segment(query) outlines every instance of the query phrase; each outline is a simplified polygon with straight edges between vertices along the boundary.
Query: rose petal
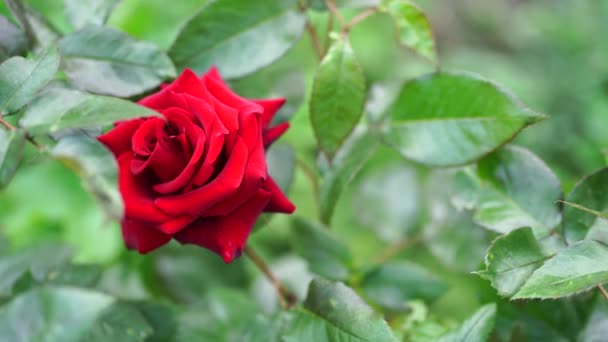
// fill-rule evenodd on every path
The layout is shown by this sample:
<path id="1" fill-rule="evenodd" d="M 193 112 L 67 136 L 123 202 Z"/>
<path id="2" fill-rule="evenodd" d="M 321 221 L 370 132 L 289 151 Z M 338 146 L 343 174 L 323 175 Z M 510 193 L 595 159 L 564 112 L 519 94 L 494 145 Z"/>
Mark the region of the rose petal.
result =
<path id="1" fill-rule="evenodd" d="M 285 133 L 289 127 L 289 123 L 288 122 L 284 122 L 284 123 L 279 124 L 271 128 L 264 130 L 263 135 L 264 147 L 267 148 L 278 139 Z"/>
<path id="2" fill-rule="evenodd" d="M 123 153 L 131 150 L 131 141 L 135 132 L 146 120 L 142 118 L 130 120 L 121 122 L 111 130 L 104 134 L 100 135 L 97 139 L 110 149 L 111 152 L 117 157 Z"/>
<path id="3" fill-rule="evenodd" d="M 158 225 L 158 229 L 160 229 L 163 233 L 167 234 L 172 235 L 176 233 L 184 228 L 191 223 L 197 218 L 193 217 L 185 216 L 181 216 L 176 218 L 169 221 L 163 222 Z"/>
<path id="4" fill-rule="evenodd" d="M 225 83 L 221 77 L 216 67 L 212 67 L 207 73 L 202 76 L 202 80 L 209 92 L 217 99 L 229 107 L 237 109 L 242 113 L 262 113 L 264 109 L 260 105 L 239 96 L 232 91 Z"/>
<path id="5" fill-rule="evenodd" d="M 242 182 L 248 157 L 248 151 L 241 139 L 237 139 L 234 149 L 222 171 L 210 182 L 206 185 L 186 193 L 176 195 L 161 197 L 155 200 L 155 204 L 164 212 L 171 215 L 183 215 L 200 216 L 209 208 L 235 193 Z"/>
<path id="6" fill-rule="evenodd" d="M 161 182 L 167 182 L 176 178 L 184 168 L 186 164 L 185 158 L 178 142 L 174 137 L 169 137 L 165 131 L 165 122 L 161 120 L 156 120 L 155 134 L 157 142 L 153 152 L 148 157 L 142 158 L 136 156 L 133 160 L 131 167 L 131 171 L 137 175 L 148 169 L 152 171 L 158 177 Z"/>
<path id="7" fill-rule="evenodd" d="M 272 178 L 269 176 L 263 186 L 263 189 L 269 192 L 271 195 L 270 199 L 267 205 L 264 209 L 265 212 L 270 212 L 291 214 L 295 211 L 295 207 Z"/>
<path id="8" fill-rule="evenodd" d="M 171 235 L 167 235 L 154 228 L 154 225 L 147 224 L 143 222 L 126 218 L 121 221 L 122 234 L 127 248 L 137 250 L 139 253 L 144 254 L 153 250 L 167 243 L 172 239 Z"/>
<path id="9" fill-rule="evenodd" d="M 229 216 L 205 218 L 197 220 L 185 229 L 178 233 L 175 237 L 180 243 L 187 244 L 195 244 L 211 250 L 220 255 L 226 263 L 229 263 L 240 255 L 250 233 L 257 219 L 270 198 L 270 194 L 266 191 L 260 190 L 245 203 L 234 211 Z"/>
<path id="10" fill-rule="evenodd" d="M 182 100 L 186 107 L 187 111 L 191 113 L 198 121 L 201 127 L 208 133 L 213 125 L 217 122 L 217 115 L 214 110 L 213 103 L 214 99 L 207 101 L 192 96 L 187 94 L 182 94 L 181 96 Z M 228 129 L 224 128 L 225 133 L 224 134 L 228 133 Z"/>
<path id="11" fill-rule="evenodd" d="M 262 122 L 262 127 L 266 128 L 271 122 L 274 116 L 279 109 L 283 106 L 286 101 L 286 98 L 278 98 L 274 99 L 255 99 L 251 101 L 258 104 L 263 107 Z"/>
<path id="12" fill-rule="evenodd" d="M 134 133 L 131 140 L 131 147 L 132 151 L 141 156 L 148 156 L 152 154 L 157 144 L 156 129 L 159 120 L 162 121 L 161 119 L 157 118 L 151 118 L 143 123 Z"/>
<path id="13" fill-rule="evenodd" d="M 194 152 L 191 158 L 186 166 L 182 170 L 177 177 L 167 182 L 157 184 L 153 186 L 154 191 L 163 194 L 168 194 L 177 191 L 186 185 L 192 178 L 197 168 L 201 163 L 201 158 L 203 154 L 205 147 L 206 137 L 201 134 L 200 136 Z"/>

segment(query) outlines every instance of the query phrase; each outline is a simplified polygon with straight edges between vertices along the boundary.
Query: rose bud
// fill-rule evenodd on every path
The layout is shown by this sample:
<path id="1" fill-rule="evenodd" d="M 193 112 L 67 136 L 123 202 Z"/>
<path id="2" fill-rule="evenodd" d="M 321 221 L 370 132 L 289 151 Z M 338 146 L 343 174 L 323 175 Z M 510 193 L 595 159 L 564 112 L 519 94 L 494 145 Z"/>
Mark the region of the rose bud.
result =
<path id="1" fill-rule="evenodd" d="M 167 243 L 173 238 L 182 243 L 195 244 L 211 250 L 218 254 L 228 263 L 239 256 L 257 219 L 262 212 L 292 213 L 295 208 L 267 172 L 265 149 L 287 130 L 288 122 L 269 127 L 273 116 L 284 103 L 284 99 L 249 100 L 236 95 L 223 81 L 214 67 L 201 77 L 187 69 L 172 83 L 162 87 L 160 91 L 141 100 L 139 104 L 157 111 L 161 115 L 117 122 L 113 129 L 97 138 L 113 152 L 119 165 L 119 187 L 125 207 L 121 224 L 123 237 L 128 248 L 147 253 Z"/>

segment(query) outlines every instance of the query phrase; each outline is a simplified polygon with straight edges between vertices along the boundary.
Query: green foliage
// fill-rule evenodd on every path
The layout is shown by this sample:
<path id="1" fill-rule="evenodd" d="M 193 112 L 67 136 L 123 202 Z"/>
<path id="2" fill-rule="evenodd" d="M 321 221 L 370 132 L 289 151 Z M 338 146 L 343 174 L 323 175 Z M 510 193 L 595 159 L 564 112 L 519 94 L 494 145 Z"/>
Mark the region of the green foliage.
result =
<path id="1" fill-rule="evenodd" d="M 479 309 L 456 330 L 448 333 L 439 339 L 440 342 L 455 342 L 478 341 L 483 341 L 487 339 L 494 326 L 496 315 L 496 304 L 487 304 Z"/>
<path id="2" fill-rule="evenodd" d="M 25 143 L 26 133 L 22 130 L 14 130 L 10 131 L 0 130 L 0 188 L 4 186 L 9 182 L 16 170 L 22 157 L 23 150 Z"/>

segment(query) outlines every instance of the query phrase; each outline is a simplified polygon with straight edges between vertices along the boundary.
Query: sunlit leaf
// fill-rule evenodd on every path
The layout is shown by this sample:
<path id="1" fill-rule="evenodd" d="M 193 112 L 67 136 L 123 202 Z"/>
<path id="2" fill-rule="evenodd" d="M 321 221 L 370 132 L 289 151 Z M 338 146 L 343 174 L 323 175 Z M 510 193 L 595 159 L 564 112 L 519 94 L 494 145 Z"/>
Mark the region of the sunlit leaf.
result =
<path id="1" fill-rule="evenodd" d="M 443 336 L 439 340 L 439 342 L 458 342 L 481 341 L 486 341 L 495 324 L 496 316 L 496 304 L 493 303 L 485 305 L 479 309 L 461 325 L 458 329 Z"/>
<path id="2" fill-rule="evenodd" d="M 484 156 L 510 140 L 523 128 L 545 117 L 527 109 L 511 94 L 500 86 L 472 74 L 443 72 L 431 74 L 412 80 L 404 85 L 396 101 L 387 112 L 391 122 L 385 131 L 384 138 L 387 144 L 395 149 L 406 158 L 431 166 L 450 166 L 470 163 Z"/>
<path id="3" fill-rule="evenodd" d="M 298 0 L 217 0 L 209 3 L 190 19 L 182 29 L 170 50 L 171 57 L 179 69 L 192 68 L 198 73 L 202 73 L 212 66 L 217 66 L 225 78 L 238 78 L 268 65 L 283 55 L 298 39 L 304 28 L 305 16 L 298 8 Z"/>
<path id="4" fill-rule="evenodd" d="M 346 37 L 341 37 L 335 39 L 330 49 L 318 68 L 314 81 L 309 106 L 311 123 L 320 148 L 332 159 L 339 148 L 355 127 L 361 118 L 366 97 L 365 82 L 363 72 Z"/>

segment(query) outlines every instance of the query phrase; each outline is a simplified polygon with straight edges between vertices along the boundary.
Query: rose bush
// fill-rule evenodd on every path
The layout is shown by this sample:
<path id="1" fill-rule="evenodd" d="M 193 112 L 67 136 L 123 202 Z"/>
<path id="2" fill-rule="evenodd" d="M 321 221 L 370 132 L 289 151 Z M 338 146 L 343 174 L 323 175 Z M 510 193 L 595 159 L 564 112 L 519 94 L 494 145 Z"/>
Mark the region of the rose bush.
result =
<path id="1" fill-rule="evenodd" d="M 249 100 L 236 95 L 223 81 L 215 67 L 200 78 L 188 68 L 173 83 L 163 86 L 160 91 L 143 99 L 138 103 L 161 114 L 156 117 L 139 118 L 116 123 L 114 128 L 98 138 L 112 151 L 118 161 L 119 171 L 119 186 L 125 206 L 122 231 L 127 247 L 145 254 L 165 244 L 173 238 L 182 243 L 196 244 L 216 252 L 228 263 L 240 255 L 256 219 L 263 212 L 292 213 L 295 208 L 268 174 L 264 150 L 287 130 L 288 122 L 269 127 L 273 116 L 284 103 L 284 99 Z"/>

